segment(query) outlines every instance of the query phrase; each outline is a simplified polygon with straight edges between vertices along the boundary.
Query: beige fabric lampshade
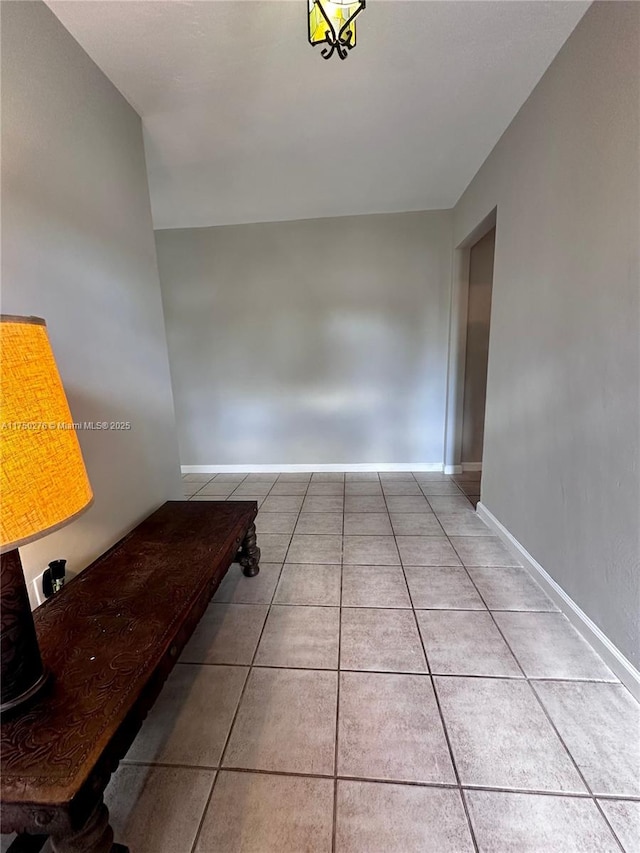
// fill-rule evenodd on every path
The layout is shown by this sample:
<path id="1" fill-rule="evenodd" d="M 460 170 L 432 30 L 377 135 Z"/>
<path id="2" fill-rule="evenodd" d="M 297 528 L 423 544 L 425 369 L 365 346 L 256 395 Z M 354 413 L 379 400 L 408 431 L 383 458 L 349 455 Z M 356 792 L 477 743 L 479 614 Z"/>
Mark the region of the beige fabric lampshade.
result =
<path id="1" fill-rule="evenodd" d="M 0 315 L 0 459 L 1 465 L 0 494 L 0 547 L 3 552 L 25 544 L 60 527 L 84 511 L 92 502 L 93 496 L 67 401 L 48 338 L 45 321 L 39 318 Z"/>

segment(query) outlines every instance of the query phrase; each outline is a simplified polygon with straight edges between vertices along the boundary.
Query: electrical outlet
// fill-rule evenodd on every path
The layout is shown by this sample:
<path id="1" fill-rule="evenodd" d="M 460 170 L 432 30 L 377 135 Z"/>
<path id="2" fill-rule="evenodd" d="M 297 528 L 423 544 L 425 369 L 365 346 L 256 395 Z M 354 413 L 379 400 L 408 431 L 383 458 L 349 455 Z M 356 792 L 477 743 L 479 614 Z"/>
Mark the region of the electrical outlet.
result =
<path id="1" fill-rule="evenodd" d="M 40 574 L 33 579 L 29 591 L 29 596 L 32 609 L 43 603 L 45 600 L 43 589 L 43 578 L 45 570 L 43 570 Z"/>

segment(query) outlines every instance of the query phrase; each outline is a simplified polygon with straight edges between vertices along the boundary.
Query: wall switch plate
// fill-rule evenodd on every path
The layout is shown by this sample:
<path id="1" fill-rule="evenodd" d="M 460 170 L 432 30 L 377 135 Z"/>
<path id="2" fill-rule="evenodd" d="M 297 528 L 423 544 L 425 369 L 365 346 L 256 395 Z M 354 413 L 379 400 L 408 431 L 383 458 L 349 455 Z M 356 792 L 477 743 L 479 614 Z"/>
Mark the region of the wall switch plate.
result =
<path id="1" fill-rule="evenodd" d="M 32 609 L 43 603 L 45 600 L 42 583 L 45 570 L 44 570 L 33 579 L 28 590 L 29 594 L 30 602 Z"/>

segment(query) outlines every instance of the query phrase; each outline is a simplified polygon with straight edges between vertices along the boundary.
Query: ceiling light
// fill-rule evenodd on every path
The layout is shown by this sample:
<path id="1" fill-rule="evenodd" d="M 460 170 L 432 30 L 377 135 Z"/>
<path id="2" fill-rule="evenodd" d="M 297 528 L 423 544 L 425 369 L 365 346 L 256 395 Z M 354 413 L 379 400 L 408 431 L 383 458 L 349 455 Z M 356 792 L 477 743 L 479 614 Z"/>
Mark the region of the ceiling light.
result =
<path id="1" fill-rule="evenodd" d="M 326 45 L 321 52 L 323 58 L 328 59 L 335 53 L 343 60 L 347 57 L 349 51 L 355 46 L 356 38 L 355 17 L 365 8 L 366 0 L 323 0 L 308 0 L 309 40 L 312 45 L 322 44 Z"/>

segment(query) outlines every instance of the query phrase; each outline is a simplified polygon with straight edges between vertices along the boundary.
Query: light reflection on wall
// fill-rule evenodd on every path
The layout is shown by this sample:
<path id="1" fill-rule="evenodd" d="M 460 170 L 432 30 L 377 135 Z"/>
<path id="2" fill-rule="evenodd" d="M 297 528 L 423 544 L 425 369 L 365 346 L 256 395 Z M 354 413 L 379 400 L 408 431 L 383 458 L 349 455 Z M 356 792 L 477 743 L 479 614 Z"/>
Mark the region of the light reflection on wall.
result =
<path id="1" fill-rule="evenodd" d="M 450 220 L 445 211 L 159 232 L 157 240 L 183 464 L 272 464 L 283 463 L 442 462 L 450 269 Z M 334 260 L 328 267 L 322 260 L 326 250 Z"/>

